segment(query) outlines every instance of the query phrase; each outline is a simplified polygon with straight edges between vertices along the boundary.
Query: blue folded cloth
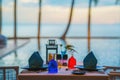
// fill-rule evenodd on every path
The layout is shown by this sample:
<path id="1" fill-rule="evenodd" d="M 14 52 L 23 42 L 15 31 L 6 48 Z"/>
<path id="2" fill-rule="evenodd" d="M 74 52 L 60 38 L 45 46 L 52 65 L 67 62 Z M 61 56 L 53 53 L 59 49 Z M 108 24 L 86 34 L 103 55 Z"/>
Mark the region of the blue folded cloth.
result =
<path id="1" fill-rule="evenodd" d="M 40 52 L 34 52 L 31 56 L 28 61 L 29 65 L 29 68 L 38 68 L 43 67 L 43 60 L 39 53 Z"/>
<path id="2" fill-rule="evenodd" d="M 91 52 L 90 51 L 86 57 L 85 57 L 83 61 L 83 65 L 85 69 L 96 69 L 97 61 L 97 60 L 92 51 Z"/>

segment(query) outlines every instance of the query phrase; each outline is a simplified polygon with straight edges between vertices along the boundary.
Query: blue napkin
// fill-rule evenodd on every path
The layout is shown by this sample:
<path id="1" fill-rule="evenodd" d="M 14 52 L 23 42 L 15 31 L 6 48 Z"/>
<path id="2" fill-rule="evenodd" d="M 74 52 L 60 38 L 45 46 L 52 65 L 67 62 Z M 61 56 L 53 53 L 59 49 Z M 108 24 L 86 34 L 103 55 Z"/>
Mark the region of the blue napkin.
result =
<path id="1" fill-rule="evenodd" d="M 34 52 L 31 56 L 28 61 L 29 65 L 29 68 L 38 68 L 43 67 L 43 60 L 39 53 L 40 52 Z"/>
<path id="2" fill-rule="evenodd" d="M 85 57 L 83 61 L 83 65 L 85 69 L 96 69 L 97 61 L 97 60 L 92 51 L 91 52 L 90 51 L 86 57 Z"/>

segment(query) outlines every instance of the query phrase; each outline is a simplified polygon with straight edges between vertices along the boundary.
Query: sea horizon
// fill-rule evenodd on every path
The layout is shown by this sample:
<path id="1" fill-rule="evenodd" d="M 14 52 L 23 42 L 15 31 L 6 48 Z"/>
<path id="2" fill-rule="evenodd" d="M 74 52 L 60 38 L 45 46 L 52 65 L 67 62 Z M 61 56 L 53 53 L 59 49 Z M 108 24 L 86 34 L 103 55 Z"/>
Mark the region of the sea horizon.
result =
<path id="1" fill-rule="evenodd" d="M 120 32 L 119 34 L 120 28 L 120 24 L 91 24 L 91 36 L 104 37 L 120 37 Z M 44 37 L 47 36 L 56 37 L 56 36 L 60 37 L 64 32 L 66 28 L 66 25 L 68 24 L 44 24 L 42 25 L 41 26 L 41 31 L 40 36 Z M 17 36 L 22 37 L 37 36 L 38 26 L 37 24 L 30 25 L 26 24 L 27 25 L 19 24 L 21 25 L 17 25 Z M 87 24 L 72 24 L 69 30 L 67 35 L 68 37 L 72 36 L 77 37 L 84 37 L 82 36 L 86 37 L 87 35 Z M 2 28 L 2 34 L 3 34 L 8 37 L 13 37 L 14 31 L 14 25 L 6 25 L 4 24 Z"/>

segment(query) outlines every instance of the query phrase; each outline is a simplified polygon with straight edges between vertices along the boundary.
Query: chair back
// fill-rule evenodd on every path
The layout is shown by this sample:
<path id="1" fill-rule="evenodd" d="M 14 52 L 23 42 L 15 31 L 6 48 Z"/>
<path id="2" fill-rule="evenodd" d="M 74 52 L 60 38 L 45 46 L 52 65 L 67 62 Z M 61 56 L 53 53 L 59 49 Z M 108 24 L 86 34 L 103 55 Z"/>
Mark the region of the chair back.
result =
<path id="1" fill-rule="evenodd" d="M 1 67 L 0 68 L 0 80 L 18 80 L 19 67 L 17 66 L 4 66 L 6 67 L 3 66 Z"/>
<path id="2" fill-rule="evenodd" d="M 120 80 L 120 67 L 110 66 L 104 66 L 106 67 L 105 70 L 106 71 L 107 71 L 110 78 L 110 80 Z"/>

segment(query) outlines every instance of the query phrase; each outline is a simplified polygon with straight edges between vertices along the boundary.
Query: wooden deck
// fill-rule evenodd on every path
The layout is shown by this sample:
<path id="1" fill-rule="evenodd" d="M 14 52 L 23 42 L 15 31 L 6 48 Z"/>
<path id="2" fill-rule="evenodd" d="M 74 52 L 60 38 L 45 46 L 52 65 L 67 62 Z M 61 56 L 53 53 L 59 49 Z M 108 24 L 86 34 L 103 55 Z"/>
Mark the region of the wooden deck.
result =
<path id="1" fill-rule="evenodd" d="M 5 48 L 0 48 L 0 59 L 6 56 L 11 53 L 16 51 L 18 49 L 22 47 L 27 44 L 30 40 L 28 39 L 25 39 L 21 40 L 17 40 L 17 44 L 15 44 L 14 40 L 8 40 L 7 45 Z"/>

